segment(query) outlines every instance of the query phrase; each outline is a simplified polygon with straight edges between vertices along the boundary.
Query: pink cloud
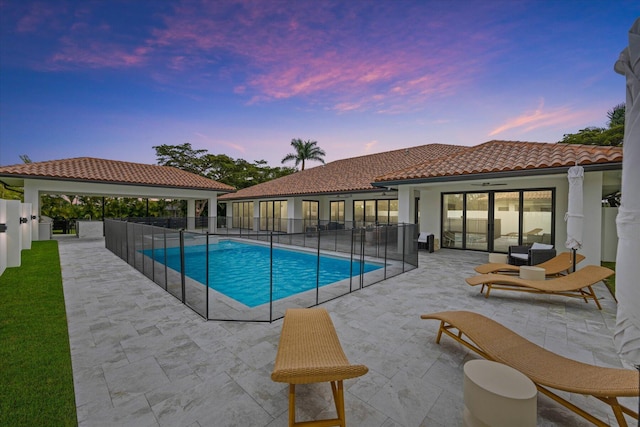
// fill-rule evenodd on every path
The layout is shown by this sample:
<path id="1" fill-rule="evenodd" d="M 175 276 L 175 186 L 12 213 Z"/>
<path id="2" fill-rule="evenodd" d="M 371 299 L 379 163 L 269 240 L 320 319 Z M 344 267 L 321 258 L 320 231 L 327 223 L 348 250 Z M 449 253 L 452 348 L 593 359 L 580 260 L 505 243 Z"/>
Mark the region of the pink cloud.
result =
<path id="1" fill-rule="evenodd" d="M 372 37 L 358 29 L 358 16 L 362 11 L 355 6 L 346 7 L 345 17 L 356 20 L 355 24 L 332 13 L 329 6 L 323 7 L 310 3 L 287 3 L 270 2 L 258 4 L 245 3 L 238 7 L 229 18 L 230 8 L 216 3 L 204 3 L 197 8 L 183 5 L 175 9 L 175 14 L 165 17 L 165 28 L 154 30 L 152 43 L 168 49 L 184 48 L 186 58 L 193 60 L 203 54 L 224 55 L 236 58 L 247 77 L 235 86 L 235 92 L 247 95 L 249 104 L 295 97 L 321 98 L 315 101 L 326 102 L 337 111 L 363 110 L 373 108 L 383 112 L 413 109 L 431 97 L 448 95 L 467 82 L 481 69 L 482 64 L 466 59 L 467 48 L 481 54 L 488 49 L 491 35 L 478 36 L 462 41 L 441 43 L 442 33 L 447 31 L 447 23 L 426 21 L 419 24 L 430 22 L 434 37 L 415 36 L 411 33 L 417 28 L 387 28 Z M 371 28 L 383 28 L 388 24 L 380 22 L 378 26 L 371 24 Z M 385 14 L 379 14 L 374 20 L 382 20 Z M 384 102 L 396 104 L 380 108 Z"/>
<path id="2" fill-rule="evenodd" d="M 368 153 L 373 152 L 373 151 L 378 144 L 378 142 L 377 140 L 373 140 L 368 143 L 365 144 L 365 153 Z"/>
<path id="3" fill-rule="evenodd" d="M 372 4 L 356 2 L 230 2 L 196 1 L 171 3 L 171 9 L 154 15 L 153 24 L 141 25 L 135 37 L 115 22 L 102 21 L 90 2 L 77 6 L 67 30 L 59 37 L 57 49 L 49 56 L 50 69 L 81 68 L 108 68 L 112 69 L 145 68 L 158 83 L 182 85 L 217 80 L 223 81 L 250 104 L 297 97 L 338 112 L 373 110 L 383 113 L 394 113 L 421 109 L 429 100 L 454 94 L 475 78 L 489 61 L 498 36 L 481 25 L 479 16 L 463 16 L 440 9 L 437 14 L 419 4 L 397 5 L 383 2 Z M 24 29 L 33 28 L 50 14 L 52 10 L 32 13 L 24 17 Z M 470 28 L 465 38 L 464 28 Z M 386 19 L 393 14 L 396 19 Z"/>
<path id="4" fill-rule="evenodd" d="M 116 44 L 106 43 L 98 41 L 91 41 L 87 43 L 77 44 L 77 40 L 65 39 L 62 42 L 62 48 L 50 58 L 50 69 L 64 69 L 69 67 L 102 68 L 124 68 L 140 66 L 147 62 L 147 55 L 151 49 L 143 47 L 132 48 L 128 50 L 124 47 Z"/>
<path id="5" fill-rule="evenodd" d="M 64 9 L 64 4 L 56 2 L 56 3 L 37 2 L 30 5 L 27 12 L 16 22 L 16 31 L 19 33 L 30 33 L 38 31 L 42 31 L 43 27 L 49 27 L 54 24 L 60 14 Z"/>
<path id="6" fill-rule="evenodd" d="M 529 132 L 541 128 L 558 126 L 571 127 L 588 121 L 594 119 L 594 112 L 583 110 L 574 111 L 568 107 L 561 107 L 549 109 L 544 109 L 544 104 L 542 101 L 538 108 L 534 110 L 525 112 L 515 117 L 508 119 L 507 121 L 491 131 L 488 135 L 490 137 L 512 130 L 519 130 L 523 132 Z"/>

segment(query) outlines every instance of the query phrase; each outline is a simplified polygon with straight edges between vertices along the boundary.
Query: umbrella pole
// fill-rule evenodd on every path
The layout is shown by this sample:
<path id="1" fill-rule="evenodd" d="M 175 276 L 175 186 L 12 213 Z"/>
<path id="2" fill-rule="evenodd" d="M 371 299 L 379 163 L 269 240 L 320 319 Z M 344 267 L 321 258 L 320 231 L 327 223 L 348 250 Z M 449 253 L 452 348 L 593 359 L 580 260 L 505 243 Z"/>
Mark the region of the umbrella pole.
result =
<path id="1" fill-rule="evenodd" d="M 572 272 L 575 272 L 576 270 L 576 251 L 578 251 L 574 248 L 572 248 L 572 255 L 573 261 L 572 259 L 573 266 L 573 268 Z"/>

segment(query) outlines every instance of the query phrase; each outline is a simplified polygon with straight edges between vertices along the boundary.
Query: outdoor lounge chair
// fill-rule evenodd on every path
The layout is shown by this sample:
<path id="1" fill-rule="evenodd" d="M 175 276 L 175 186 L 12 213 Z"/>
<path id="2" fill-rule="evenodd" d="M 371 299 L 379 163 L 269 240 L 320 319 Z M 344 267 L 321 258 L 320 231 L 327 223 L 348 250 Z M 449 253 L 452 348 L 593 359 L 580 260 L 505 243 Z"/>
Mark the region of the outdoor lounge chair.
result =
<path id="1" fill-rule="evenodd" d="M 605 267 L 593 265 L 589 265 L 573 273 L 563 276 L 546 280 L 528 280 L 510 275 L 496 274 L 492 273 L 488 274 L 482 274 L 465 279 L 470 286 L 482 285 L 481 294 L 487 286 L 485 297 L 488 298 L 492 289 L 496 289 L 545 294 L 559 295 L 576 298 L 581 298 L 588 302 L 588 299 L 592 299 L 600 310 L 601 308 L 592 286 L 612 275 L 614 271 Z"/>
<path id="2" fill-rule="evenodd" d="M 545 275 L 548 277 L 563 275 L 569 273 L 574 266 L 572 252 L 563 252 L 549 260 L 536 265 L 536 267 L 545 269 Z M 474 270 L 481 274 L 495 273 L 500 274 L 512 274 L 517 275 L 520 271 L 520 266 L 503 263 L 487 263 L 475 267 Z M 575 265 L 585 259 L 585 256 L 579 254 L 575 254 Z"/>
<path id="3" fill-rule="evenodd" d="M 508 263 L 514 265 L 526 265 L 533 266 L 546 261 L 556 256 L 556 250 L 550 245 L 539 243 L 534 243 L 531 245 L 509 246 L 508 251 Z"/>
<path id="4" fill-rule="evenodd" d="M 626 427 L 627 423 L 624 413 L 638 420 L 638 413 L 618 402 L 618 398 L 640 396 L 640 388 L 638 382 L 638 373 L 633 370 L 627 369 L 601 367 L 572 360 L 547 350 L 531 342 L 497 322 L 482 315 L 466 311 L 451 311 L 422 315 L 421 319 L 432 319 L 441 321 L 435 343 L 439 343 L 443 333 L 449 336 L 486 359 L 505 364 L 521 372 L 532 380 L 539 391 L 559 403 L 598 426 L 609 425 L 569 401 L 569 397 L 563 398 L 549 389 L 554 389 L 564 392 L 581 394 L 595 397 L 610 406 L 619 425 Z"/>

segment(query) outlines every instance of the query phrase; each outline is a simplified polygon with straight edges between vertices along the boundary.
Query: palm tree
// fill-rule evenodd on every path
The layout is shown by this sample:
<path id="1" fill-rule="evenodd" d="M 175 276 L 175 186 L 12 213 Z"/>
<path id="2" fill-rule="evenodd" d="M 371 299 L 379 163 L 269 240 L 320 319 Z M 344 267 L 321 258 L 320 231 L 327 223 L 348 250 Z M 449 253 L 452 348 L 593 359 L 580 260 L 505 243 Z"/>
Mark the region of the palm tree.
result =
<path id="1" fill-rule="evenodd" d="M 324 150 L 317 146 L 317 141 L 312 141 L 310 140 L 304 141 L 300 139 L 292 139 L 291 146 L 295 148 L 295 153 L 288 154 L 283 158 L 282 163 L 289 161 L 294 160 L 296 168 L 301 163 L 301 170 L 305 170 L 305 160 L 315 160 L 325 164 L 323 157 L 325 156 Z"/>

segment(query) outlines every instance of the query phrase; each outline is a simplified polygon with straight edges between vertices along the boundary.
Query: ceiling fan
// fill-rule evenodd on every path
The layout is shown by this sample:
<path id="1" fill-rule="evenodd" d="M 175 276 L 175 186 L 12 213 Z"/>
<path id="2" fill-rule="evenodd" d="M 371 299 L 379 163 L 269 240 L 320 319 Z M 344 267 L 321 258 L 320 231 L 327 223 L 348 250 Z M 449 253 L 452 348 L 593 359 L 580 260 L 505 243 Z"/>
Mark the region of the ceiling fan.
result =
<path id="1" fill-rule="evenodd" d="M 482 182 L 484 183 L 480 183 L 470 184 L 473 186 L 489 187 L 492 186 L 501 186 L 508 185 L 505 183 L 498 183 Z"/>

